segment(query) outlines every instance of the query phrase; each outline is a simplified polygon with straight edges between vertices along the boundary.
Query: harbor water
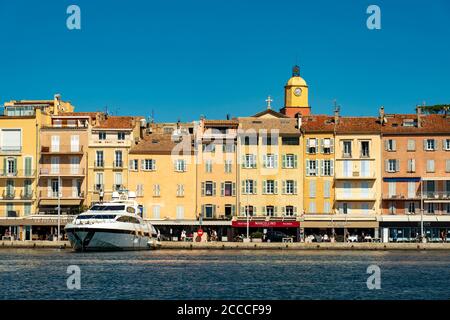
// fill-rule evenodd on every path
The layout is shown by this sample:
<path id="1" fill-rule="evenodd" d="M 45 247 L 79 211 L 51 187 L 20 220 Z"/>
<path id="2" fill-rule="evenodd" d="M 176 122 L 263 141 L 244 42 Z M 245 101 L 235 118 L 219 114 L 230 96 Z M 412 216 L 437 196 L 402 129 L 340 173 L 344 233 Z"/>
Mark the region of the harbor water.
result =
<path id="1" fill-rule="evenodd" d="M 450 251 L 291 251 L 261 250 L 257 251 L 217 250 L 165 250 L 130 252 L 77 253 L 70 250 L 48 249 L 2 249 L 0 253 L 0 299 L 204 299 L 418 299 L 450 299 Z M 380 271 L 380 289 L 368 289 L 367 280 L 373 273 L 367 273 L 368 266 L 378 266 Z M 68 289 L 67 282 L 71 275 L 68 271 L 68 266 L 78 266 L 80 271 L 79 283 L 80 289 Z"/>

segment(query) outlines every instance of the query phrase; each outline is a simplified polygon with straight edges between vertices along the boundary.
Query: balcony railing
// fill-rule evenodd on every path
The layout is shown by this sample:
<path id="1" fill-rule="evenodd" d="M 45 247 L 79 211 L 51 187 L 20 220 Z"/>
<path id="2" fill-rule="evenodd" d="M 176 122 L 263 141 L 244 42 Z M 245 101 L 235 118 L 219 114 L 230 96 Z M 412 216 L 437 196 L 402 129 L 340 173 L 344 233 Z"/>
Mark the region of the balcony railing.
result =
<path id="1" fill-rule="evenodd" d="M 414 199 L 419 200 L 421 197 L 420 193 L 410 194 L 406 193 L 402 194 L 382 194 L 382 199 L 389 200 L 407 200 Z"/>
<path id="2" fill-rule="evenodd" d="M 12 154 L 21 153 L 22 151 L 22 147 L 20 146 L 14 146 L 12 147 L 4 146 L 0 148 L 0 154 Z"/>
<path id="3" fill-rule="evenodd" d="M 99 160 L 94 162 L 94 167 L 97 168 L 103 168 L 104 166 L 104 160 Z"/>
<path id="4" fill-rule="evenodd" d="M 15 209 L 11 210 L 3 209 L 5 210 L 0 210 L 0 216 L 3 217 L 12 217 L 10 218 L 19 217 L 20 215 L 20 211 Z"/>
<path id="5" fill-rule="evenodd" d="M 42 146 L 41 149 L 41 153 L 46 154 L 76 154 L 83 153 L 83 145 L 60 145 L 56 146 Z"/>
<path id="6" fill-rule="evenodd" d="M 431 192 L 433 191 L 428 191 L 423 193 L 423 199 L 426 200 L 441 200 L 450 201 L 450 191 L 444 191 L 446 192 L 441 191 L 437 191 Z"/>
<path id="7" fill-rule="evenodd" d="M 341 192 L 336 192 L 335 197 L 335 199 L 339 201 L 343 201 L 347 200 L 350 201 L 374 201 L 376 198 L 376 194 L 373 192 L 364 193 L 358 192 L 347 194 L 349 193 Z"/>
<path id="8" fill-rule="evenodd" d="M 1 171 L 0 172 L 0 178 L 33 178 L 35 173 L 35 171 L 33 170 L 17 170 L 12 172 L 8 172 L 4 170 L 3 170 Z"/>
<path id="9" fill-rule="evenodd" d="M 93 187 L 94 192 L 98 192 L 103 191 L 105 190 L 104 185 L 105 184 L 94 184 Z"/>
<path id="10" fill-rule="evenodd" d="M 349 172 L 346 173 L 341 171 L 337 171 L 336 174 L 336 179 L 345 180 L 350 179 L 348 180 L 361 179 L 361 180 L 368 179 L 373 179 L 377 178 L 375 172 L 363 172 L 356 170 Z"/>
<path id="11" fill-rule="evenodd" d="M 60 194 L 58 195 L 58 191 L 54 191 L 48 192 L 48 190 L 41 190 L 39 193 L 39 197 L 42 199 L 58 199 L 58 197 L 59 196 L 60 199 L 69 199 L 80 198 L 84 198 L 84 192 L 75 193 L 69 188 L 66 190 L 64 189 L 59 192 Z"/>
<path id="12" fill-rule="evenodd" d="M 121 160 L 117 160 L 113 162 L 113 167 L 116 168 L 123 168 L 123 161 Z"/>
<path id="13" fill-rule="evenodd" d="M 7 199 L 11 200 L 15 198 L 16 192 L 16 190 L 5 190 L 4 192 L 3 190 L 2 197 L 3 199 Z"/>
<path id="14" fill-rule="evenodd" d="M 85 168 L 40 168 L 38 173 L 42 176 L 63 176 L 80 175 L 84 175 L 85 173 Z"/>

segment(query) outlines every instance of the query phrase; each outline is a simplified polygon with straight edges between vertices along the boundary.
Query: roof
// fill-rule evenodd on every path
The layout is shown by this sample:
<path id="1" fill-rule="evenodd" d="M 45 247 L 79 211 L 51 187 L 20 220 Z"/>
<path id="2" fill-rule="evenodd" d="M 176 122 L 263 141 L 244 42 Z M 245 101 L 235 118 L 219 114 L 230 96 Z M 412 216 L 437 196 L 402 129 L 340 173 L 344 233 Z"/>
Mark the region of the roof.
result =
<path id="1" fill-rule="evenodd" d="M 130 116 L 107 116 L 106 119 L 102 120 L 97 124 L 96 124 L 94 128 L 115 129 L 133 129 L 135 125 L 135 121 L 136 117 Z"/>
<path id="2" fill-rule="evenodd" d="M 336 128 L 336 133 L 341 134 L 345 133 L 350 134 L 366 133 L 367 134 L 381 134 L 381 126 L 378 117 L 339 117 L 338 125 L 337 123 Z"/>
<path id="3" fill-rule="evenodd" d="M 290 78 L 287 83 L 287 86 L 307 86 L 307 84 L 305 80 L 302 77 L 298 76 L 294 76 Z"/>
<path id="4" fill-rule="evenodd" d="M 446 134 L 450 134 L 450 117 L 440 114 L 421 115 L 421 125 L 419 128 L 417 125 L 417 114 L 388 114 L 384 117 L 387 121 L 381 128 L 381 132 L 384 134 L 393 134 L 391 135 L 400 134 L 439 134 L 437 133 Z M 408 122 L 414 124 L 410 126 L 403 126 L 404 122 Z"/>
<path id="5" fill-rule="evenodd" d="M 290 118 L 284 114 L 277 112 L 272 109 L 267 109 L 265 110 L 260 112 L 252 116 L 253 117 L 261 117 L 265 115 L 271 115 L 277 118 Z"/>
<path id="6" fill-rule="evenodd" d="M 171 154 L 174 149 L 180 142 L 173 141 L 172 134 L 154 133 L 146 136 L 142 139 L 137 144 L 132 147 L 129 153 L 132 154 Z M 189 144 L 192 140 L 190 134 L 183 137 L 190 139 Z M 192 154 L 193 149 L 192 147 L 191 152 Z"/>
<path id="7" fill-rule="evenodd" d="M 274 130 L 279 130 L 279 134 L 301 134 L 297 127 L 297 120 L 293 118 L 262 118 L 248 117 L 246 118 L 238 118 L 240 124 L 239 129 L 246 130 L 252 129 L 257 131 L 261 130 L 265 130 L 269 131 Z"/>
<path id="8" fill-rule="evenodd" d="M 301 127 L 303 132 L 308 133 L 333 132 L 334 132 L 335 126 L 334 120 L 334 116 L 322 115 L 309 115 L 302 117 L 302 123 Z"/>
<path id="9" fill-rule="evenodd" d="M 214 126 L 235 127 L 239 125 L 239 121 L 237 119 L 227 120 L 206 120 L 205 118 L 204 123 L 204 125 L 207 126 Z"/>

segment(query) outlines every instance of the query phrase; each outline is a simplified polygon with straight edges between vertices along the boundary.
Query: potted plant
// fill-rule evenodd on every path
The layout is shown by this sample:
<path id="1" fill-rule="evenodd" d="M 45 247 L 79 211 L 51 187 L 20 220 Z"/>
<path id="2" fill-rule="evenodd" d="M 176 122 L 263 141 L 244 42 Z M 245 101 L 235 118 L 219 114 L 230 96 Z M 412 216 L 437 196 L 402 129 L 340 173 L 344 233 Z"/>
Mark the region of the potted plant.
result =
<path id="1" fill-rule="evenodd" d="M 254 232 L 250 235 L 252 240 L 252 242 L 262 242 L 263 233 L 259 231 L 255 231 L 257 232 Z"/>

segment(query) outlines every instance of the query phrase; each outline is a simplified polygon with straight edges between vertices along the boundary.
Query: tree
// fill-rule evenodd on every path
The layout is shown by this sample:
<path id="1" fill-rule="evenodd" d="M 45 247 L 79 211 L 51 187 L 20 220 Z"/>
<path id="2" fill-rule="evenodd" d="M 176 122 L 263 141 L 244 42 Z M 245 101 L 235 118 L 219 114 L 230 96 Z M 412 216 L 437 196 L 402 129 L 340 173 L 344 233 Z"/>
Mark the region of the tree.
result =
<path id="1" fill-rule="evenodd" d="M 449 111 L 450 109 L 450 104 L 438 104 L 440 105 L 424 106 L 423 105 L 422 110 L 424 113 L 431 114 L 443 114 Z"/>

